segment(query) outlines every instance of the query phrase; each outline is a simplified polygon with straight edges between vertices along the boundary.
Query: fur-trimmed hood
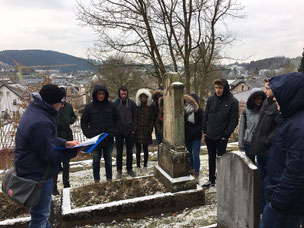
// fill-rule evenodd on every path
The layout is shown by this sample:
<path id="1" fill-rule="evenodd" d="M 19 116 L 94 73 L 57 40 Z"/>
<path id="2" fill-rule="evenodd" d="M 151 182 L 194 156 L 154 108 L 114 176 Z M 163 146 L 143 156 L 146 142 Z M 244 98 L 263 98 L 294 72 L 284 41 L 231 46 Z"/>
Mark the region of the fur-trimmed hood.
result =
<path id="1" fill-rule="evenodd" d="M 135 101 L 136 99 L 136 106 L 139 107 L 141 106 L 140 96 L 141 94 L 145 94 L 148 98 L 147 99 L 147 106 L 151 106 L 152 102 L 152 95 L 150 91 L 147 89 L 143 88 L 141 89 L 140 89 L 137 91 Z"/>
<path id="2" fill-rule="evenodd" d="M 196 113 L 199 108 L 199 105 L 195 99 L 191 96 L 187 94 L 185 94 L 184 97 L 184 101 L 185 101 L 192 105 L 194 109 L 194 113 L 195 111 Z"/>
<path id="3" fill-rule="evenodd" d="M 263 90 L 262 89 L 254 88 L 253 87 L 252 92 L 247 101 L 246 106 L 247 104 L 247 109 L 251 110 L 258 109 L 258 111 L 261 107 L 257 108 L 255 102 L 256 98 L 261 97 L 262 97 L 262 103 L 266 98 L 266 96 Z"/>
<path id="4" fill-rule="evenodd" d="M 152 94 L 152 98 L 154 102 L 158 97 L 162 97 L 163 95 L 163 90 L 158 89 L 158 90 L 153 91 Z"/>

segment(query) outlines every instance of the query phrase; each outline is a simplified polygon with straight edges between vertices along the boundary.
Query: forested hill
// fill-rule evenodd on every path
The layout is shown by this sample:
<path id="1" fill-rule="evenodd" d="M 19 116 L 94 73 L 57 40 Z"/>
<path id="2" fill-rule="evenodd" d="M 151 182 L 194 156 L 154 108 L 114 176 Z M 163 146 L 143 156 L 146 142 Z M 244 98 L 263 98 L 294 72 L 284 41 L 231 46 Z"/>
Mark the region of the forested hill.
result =
<path id="1" fill-rule="evenodd" d="M 0 52 L 0 61 L 8 64 L 12 66 L 16 65 L 13 60 L 16 60 L 19 64 L 27 66 L 48 65 L 55 65 L 72 64 L 76 64 L 72 66 L 68 66 L 53 68 L 49 69 L 58 69 L 62 72 L 90 71 L 94 71 L 95 69 L 89 62 L 87 59 L 76 57 L 66 54 L 54 51 L 46 50 L 5 50 Z"/>
<path id="2" fill-rule="evenodd" d="M 282 68 L 284 68 L 290 65 L 290 59 L 285 57 L 271 57 L 273 58 L 268 58 L 260 60 L 255 61 L 251 61 L 250 63 L 239 64 L 242 66 L 250 73 L 253 74 L 258 74 L 259 70 L 264 69 L 268 69 L 272 70 Z"/>

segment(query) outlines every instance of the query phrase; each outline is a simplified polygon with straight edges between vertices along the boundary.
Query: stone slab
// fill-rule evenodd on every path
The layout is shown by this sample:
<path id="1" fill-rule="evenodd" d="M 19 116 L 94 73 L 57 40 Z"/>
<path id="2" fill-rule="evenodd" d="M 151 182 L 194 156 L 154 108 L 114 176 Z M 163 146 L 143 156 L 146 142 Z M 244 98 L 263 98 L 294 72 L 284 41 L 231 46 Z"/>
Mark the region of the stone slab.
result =
<path id="1" fill-rule="evenodd" d="M 196 189 L 197 185 L 196 179 L 192 176 L 190 175 L 174 178 L 173 178 L 164 170 L 159 166 L 155 166 L 155 175 L 165 186 L 167 190 L 171 192 L 175 192 L 193 189 Z"/>
<path id="2" fill-rule="evenodd" d="M 258 228 L 260 220 L 260 176 L 257 168 L 245 154 L 245 153 L 237 151 L 228 152 L 217 159 L 217 181 L 216 185 L 217 189 L 217 225 L 221 228 L 229 228 L 233 227 L 240 228 Z"/>

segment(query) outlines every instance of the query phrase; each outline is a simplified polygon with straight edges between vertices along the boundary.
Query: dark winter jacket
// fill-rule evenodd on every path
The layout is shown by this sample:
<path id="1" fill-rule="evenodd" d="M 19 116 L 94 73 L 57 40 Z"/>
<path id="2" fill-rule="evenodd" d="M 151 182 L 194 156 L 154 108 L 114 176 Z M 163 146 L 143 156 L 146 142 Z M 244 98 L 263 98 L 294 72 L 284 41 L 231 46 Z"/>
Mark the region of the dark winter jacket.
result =
<path id="1" fill-rule="evenodd" d="M 159 101 L 158 104 L 158 112 L 156 116 L 155 124 L 155 128 L 159 134 L 162 140 L 163 138 L 163 120 L 164 116 L 163 109 L 163 97 L 160 97 L 158 101 Z"/>
<path id="2" fill-rule="evenodd" d="M 219 97 L 215 94 L 208 98 L 206 108 L 204 113 L 203 126 L 203 133 L 207 135 L 207 137 L 216 140 L 223 138 L 228 139 L 234 130 L 238 123 L 239 102 L 237 100 L 231 93 L 227 80 L 221 79 L 224 84 L 224 90 L 223 95 Z"/>
<path id="3" fill-rule="evenodd" d="M 118 130 L 118 134 L 124 137 L 128 136 L 135 133 L 136 127 L 136 103 L 128 97 L 124 100 L 121 99 L 120 94 L 120 88 L 119 87 L 118 92 L 118 98 L 115 99 L 114 104 L 115 104 L 120 115 L 121 121 Z"/>
<path id="4" fill-rule="evenodd" d="M 270 199 L 272 208 L 276 210 L 287 212 L 287 213 L 304 215 L 304 101 L 304 74 L 298 72 L 271 78 L 269 85 L 280 106 L 281 113 L 284 119 L 275 136 L 269 153 L 268 162 L 268 175 L 265 188 L 266 198 Z"/>
<path id="5" fill-rule="evenodd" d="M 18 176 L 34 180 L 40 180 L 43 178 L 46 167 L 50 165 L 50 169 L 48 177 L 49 178 L 56 176 L 59 171 L 59 163 L 77 156 L 77 150 L 60 151 L 56 150 L 56 147 L 64 147 L 66 140 L 57 137 L 57 131 L 55 117 L 57 115 L 57 111 L 50 105 L 43 101 L 39 93 L 33 93 L 33 100 L 24 113 L 21 119 L 16 133 L 15 142 L 15 157 L 14 161 Z"/>
<path id="6" fill-rule="evenodd" d="M 152 136 L 153 126 L 155 119 L 155 107 L 152 103 L 152 96 L 150 92 L 146 89 L 139 89 L 136 95 L 136 123 L 135 142 L 138 144 L 142 144 L 147 145 L 152 143 Z M 146 94 L 148 98 L 146 103 L 142 104 L 140 100 L 140 95 L 142 94 Z"/>
<path id="7" fill-rule="evenodd" d="M 58 115 L 56 116 L 56 120 L 58 135 L 58 137 L 69 140 L 73 140 L 73 136 L 72 131 L 69 126 L 75 122 L 77 118 L 75 113 L 74 113 L 72 105 L 69 103 L 65 103 L 63 107 L 58 111 Z"/>
<path id="8" fill-rule="evenodd" d="M 245 144 L 251 144 L 252 134 L 258 123 L 259 119 L 261 106 L 257 107 L 255 103 L 256 98 L 261 97 L 263 102 L 266 98 L 266 96 L 263 91 L 259 89 L 259 90 L 252 93 L 249 97 L 247 101 L 247 105 L 243 110 L 241 116 L 239 128 L 238 145 L 240 150 L 244 152 L 245 146 Z"/>
<path id="9" fill-rule="evenodd" d="M 120 119 L 118 111 L 113 102 L 109 101 L 108 98 L 109 96 L 108 91 L 105 85 L 100 84 L 95 86 L 92 95 L 93 101 L 86 106 L 83 112 L 81 119 L 81 127 L 84 134 L 87 138 L 91 138 L 99 134 L 104 133 L 110 134 L 101 142 L 100 146 L 107 146 L 114 143 L 114 135 L 118 133 L 118 127 L 120 124 Z M 97 91 L 105 91 L 105 97 L 103 101 L 98 101 L 96 95 Z"/>
<path id="10" fill-rule="evenodd" d="M 185 123 L 185 140 L 198 140 L 202 138 L 202 127 L 204 111 L 199 107 L 199 103 L 198 98 L 195 94 L 190 94 L 192 95 L 184 95 L 184 100 L 192 106 L 194 110 L 194 123 L 193 123 L 188 120 L 188 115 L 185 113 L 184 119 Z"/>
<path id="11" fill-rule="evenodd" d="M 272 97 L 264 100 L 262 107 L 260 111 L 260 115 L 258 124 L 254 130 L 251 142 L 250 153 L 251 154 L 253 155 L 266 156 L 268 155 L 268 150 L 270 149 L 273 136 L 275 133 L 282 120 L 282 119 L 275 103 Z"/>
<path id="12" fill-rule="evenodd" d="M 154 121 L 155 130 L 158 131 L 157 126 L 156 128 L 156 123 L 159 112 L 159 99 L 163 97 L 163 91 L 162 89 L 158 89 L 158 90 L 153 91 L 152 96 L 152 103 L 155 107 L 155 123 Z M 159 131 L 158 133 L 160 134 Z M 162 133 L 161 134 L 162 136 Z"/>

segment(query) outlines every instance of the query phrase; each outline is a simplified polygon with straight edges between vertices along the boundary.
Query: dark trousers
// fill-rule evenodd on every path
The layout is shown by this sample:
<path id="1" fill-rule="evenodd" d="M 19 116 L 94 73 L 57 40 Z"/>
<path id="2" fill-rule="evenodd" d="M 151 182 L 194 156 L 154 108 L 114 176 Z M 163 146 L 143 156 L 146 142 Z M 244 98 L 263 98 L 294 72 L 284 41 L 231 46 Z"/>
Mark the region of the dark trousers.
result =
<path id="1" fill-rule="evenodd" d="M 106 179 L 108 180 L 112 180 L 112 152 L 114 145 L 115 144 L 109 144 L 111 145 L 104 146 L 100 148 L 95 148 L 92 153 L 93 153 L 93 171 L 94 181 L 100 181 L 100 164 L 102 152 L 103 152 L 104 159 L 105 165 Z"/>
<path id="2" fill-rule="evenodd" d="M 126 137 L 122 136 L 117 136 L 116 139 L 116 144 L 117 154 L 116 156 L 117 170 L 122 170 L 123 151 L 123 148 L 124 142 L 125 140 L 126 146 L 126 167 L 128 171 L 133 169 L 132 168 L 133 156 L 133 150 L 132 152 L 134 141 L 134 136 L 132 135 L 130 135 Z"/>
<path id="3" fill-rule="evenodd" d="M 263 209 L 266 203 L 265 196 L 265 188 L 264 184 L 265 178 L 266 178 L 268 174 L 268 170 L 267 166 L 268 162 L 268 156 L 259 156 L 258 154 L 257 159 L 257 166 L 260 173 L 261 183 L 261 195 L 260 193 L 261 201 L 261 206 Z"/>
<path id="4" fill-rule="evenodd" d="M 68 187 L 69 185 L 69 170 L 70 166 L 69 162 L 71 161 L 68 160 L 63 162 L 62 163 L 62 175 L 63 183 L 64 187 Z M 53 187 L 54 189 L 57 188 L 58 174 L 54 177 Z"/>
<path id="5" fill-rule="evenodd" d="M 255 164 L 255 155 L 251 155 L 250 152 L 250 144 L 245 144 L 245 153 L 248 158 Z"/>
<path id="6" fill-rule="evenodd" d="M 136 142 L 136 153 L 137 167 L 140 167 L 140 159 L 141 149 L 141 145 L 143 145 L 144 157 L 144 167 L 147 167 L 148 157 L 148 145 L 141 144 L 137 144 Z"/>
<path id="7" fill-rule="evenodd" d="M 262 220 L 260 221 L 259 228 L 299 228 L 302 220 L 304 219 L 304 216 L 300 215 L 296 215 L 285 211 L 283 212 L 272 209 L 269 203 L 267 203 L 263 211 Z"/>
<path id="8" fill-rule="evenodd" d="M 155 129 L 155 135 L 158 148 L 157 152 L 158 154 L 158 161 L 159 159 L 159 144 L 163 143 L 162 142 L 162 135 L 159 134 L 156 128 Z"/>
<path id="9" fill-rule="evenodd" d="M 212 181 L 210 182 L 215 183 L 215 179 L 216 179 L 215 175 L 216 167 L 216 155 L 221 156 L 226 152 L 226 149 L 228 140 L 221 140 L 223 139 L 215 140 L 211 139 L 207 137 L 205 137 L 205 142 L 207 146 L 208 151 L 208 155 L 209 173 L 209 181 Z"/>

